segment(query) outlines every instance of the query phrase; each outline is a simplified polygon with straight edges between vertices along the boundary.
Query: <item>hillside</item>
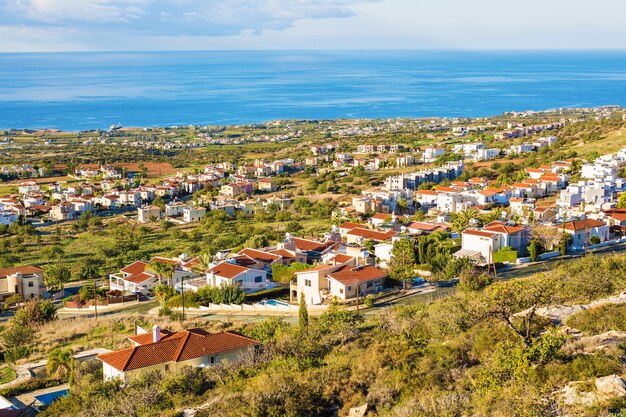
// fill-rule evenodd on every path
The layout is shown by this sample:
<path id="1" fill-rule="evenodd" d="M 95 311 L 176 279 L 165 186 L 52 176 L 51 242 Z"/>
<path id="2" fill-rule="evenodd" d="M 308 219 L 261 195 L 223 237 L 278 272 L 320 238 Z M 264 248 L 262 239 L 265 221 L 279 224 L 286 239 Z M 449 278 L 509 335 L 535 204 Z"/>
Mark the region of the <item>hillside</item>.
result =
<path id="1" fill-rule="evenodd" d="M 350 408 L 368 404 L 367 416 L 600 416 L 626 409 L 626 399 L 608 395 L 594 385 L 597 377 L 625 374 L 623 344 L 606 342 L 601 347 L 590 345 L 589 337 L 606 330 L 625 330 L 623 304 L 605 310 L 582 312 L 567 319 L 567 325 L 580 325 L 583 334 L 535 314 L 541 306 L 583 303 L 620 293 L 626 285 L 626 256 L 609 256 L 602 258 L 591 256 L 530 278 L 493 283 L 479 290 L 487 281 L 477 280 L 474 273 L 462 277 L 459 291 L 448 297 L 430 304 L 419 303 L 388 309 L 386 313 L 364 318 L 340 307 L 332 307 L 320 317 L 299 326 L 290 326 L 277 319 L 243 327 L 225 324 L 265 343 L 258 357 L 203 369 L 191 369 L 164 377 L 151 374 L 123 388 L 115 383 L 101 383 L 97 368 L 80 366 L 72 395 L 54 404 L 43 416 L 182 415 L 182 408 L 199 407 L 196 417 L 233 416 L 346 416 Z M 614 317 L 606 324 L 607 313 Z M 586 406 L 582 398 L 592 398 Z"/>

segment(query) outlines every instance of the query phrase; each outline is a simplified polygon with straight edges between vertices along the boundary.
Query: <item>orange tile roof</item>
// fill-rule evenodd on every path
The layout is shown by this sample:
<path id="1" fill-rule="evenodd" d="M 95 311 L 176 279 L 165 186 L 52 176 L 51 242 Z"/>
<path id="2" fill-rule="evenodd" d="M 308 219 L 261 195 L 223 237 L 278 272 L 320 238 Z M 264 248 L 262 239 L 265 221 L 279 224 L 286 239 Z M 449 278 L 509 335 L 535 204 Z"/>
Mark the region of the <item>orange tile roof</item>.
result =
<path id="1" fill-rule="evenodd" d="M 488 237 L 492 237 L 496 234 L 495 232 L 491 232 L 478 230 L 471 229 L 467 229 L 462 232 L 462 234 L 475 235 L 475 236 Z"/>
<path id="2" fill-rule="evenodd" d="M 238 253 L 244 255 L 245 255 L 255 260 L 262 261 L 260 262 L 270 263 L 280 259 L 280 255 L 267 252 L 249 248 L 245 248 Z"/>
<path id="3" fill-rule="evenodd" d="M 229 279 L 231 279 L 242 273 L 247 271 L 249 268 L 244 267 L 226 262 L 217 265 L 209 270 L 208 272 L 211 272 L 218 276 Z"/>
<path id="4" fill-rule="evenodd" d="M 587 228 L 601 227 L 607 225 L 603 222 L 598 220 L 590 219 L 586 219 L 584 220 L 577 220 L 566 222 L 564 226 L 566 230 L 576 231 L 583 230 Z"/>
<path id="5" fill-rule="evenodd" d="M 488 225 L 483 228 L 484 231 L 491 231 L 506 234 L 512 234 L 520 232 L 526 229 L 522 228 L 524 227 L 514 226 L 510 226 L 503 224 L 495 224 L 491 225 Z"/>
<path id="6" fill-rule="evenodd" d="M 437 195 L 437 192 L 433 190 L 418 190 L 417 192 L 418 194 L 429 195 Z"/>
<path id="7" fill-rule="evenodd" d="M 344 266 L 335 271 L 330 273 L 328 277 L 337 281 L 343 284 L 352 284 L 357 281 L 362 282 L 384 278 L 388 275 L 386 272 L 368 264 L 367 266 Z"/>
<path id="8" fill-rule="evenodd" d="M 121 272 L 131 274 L 131 275 L 138 274 L 144 272 L 148 264 L 148 263 L 140 261 L 137 261 L 125 267 L 120 270 Z"/>
<path id="9" fill-rule="evenodd" d="M 0 278 L 2 278 L 19 273 L 23 275 L 40 273 L 44 272 L 44 270 L 35 266 L 17 266 L 19 267 L 0 268 Z"/>
<path id="10" fill-rule="evenodd" d="M 136 284 L 140 284 L 146 281 L 155 277 L 154 275 L 144 272 L 143 272 L 136 274 L 132 274 L 123 278 L 125 281 L 130 282 Z"/>
<path id="11" fill-rule="evenodd" d="M 211 334 L 201 329 L 192 329 L 182 331 L 169 335 L 160 341 L 98 355 L 98 359 L 118 370 L 123 371 L 133 370 L 170 362 L 182 362 L 202 357 L 209 356 L 236 349 L 259 345 L 258 341 L 231 331 L 215 334 Z"/>
<path id="12" fill-rule="evenodd" d="M 312 240 L 297 238 L 292 238 L 292 242 L 295 244 L 296 248 L 305 251 L 323 252 L 325 250 L 333 246 L 338 242 L 331 242 L 333 241 L 325 242 L 320 242 Z"/>
<path id="13" fill-rule="evenodd" d="M 413 229 L 423 231 L 434 231 L 440 228 L 441 227 L 434 224 L 433 224 L 425 222 L 412 222 L 408 224 L 405 226 L 409 229 Z"/>
<path id="14" fill-rule="evenodd" d="M 339 228 L 344 229 L 364 228 L 367 228 L 367 225 L 357 223 L 349 222 L 344 222 L 343 224 L 339 225 Z"/>
<path id="15" fill-rule="evenodd" d="M 144 345 L 148 344 L 153 343 L 153 334 L 151 330 L 149 332 L 137 335 L 129 336 L 128 339 L 140 345 Z M 165 339 L 174 333 L 164 329 L 160 329 L 161 336 L 161 340 Z"/>
<path id="16" fill-rule="evenodd" d="M 363 229 L 358 228 L 352 230 L 347 233 L 349 235 L 361 237 L 365 239 L 370 239 L 379 241 L 383 241 L 389 239 L 398 233 L 393 231 L 383 232 L 373 230 Z"/>
<path id="17" fill-rule="evenodd" d="M 274 254 L 281 256 L 285 259 L 290 259 L 294 258 L 294 254 L 293 254 L 289 251 L 285 249 L 275 249 L 277 250 L 272 250 L 271 253 Z"/>
<path id="18" fill-rule="evenodd" d="M 391 214 L 381 213 L 377 213 L 371 217 L 372 219 L 385 220 L 392 217 L 392 215 Z"/>

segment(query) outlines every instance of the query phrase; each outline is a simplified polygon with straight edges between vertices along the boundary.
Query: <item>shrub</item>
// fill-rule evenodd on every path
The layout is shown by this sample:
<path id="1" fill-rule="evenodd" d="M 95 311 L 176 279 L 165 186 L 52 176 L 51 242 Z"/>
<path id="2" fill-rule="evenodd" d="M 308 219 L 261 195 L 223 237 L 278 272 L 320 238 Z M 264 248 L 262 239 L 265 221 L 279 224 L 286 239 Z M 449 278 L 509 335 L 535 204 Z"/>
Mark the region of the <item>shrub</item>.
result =
<path id="1" fill-rule="evenodd" d="M 594 235 L 589 239 L 589 243 L 593 245 L 595 245 L 601 243 L 601 239 L 596 235 Z"/>
<path id="2" fill-rule="evenodd" d="M 567 321 L 567 325 L 589 334 L 598 334 L 613 330 L 616 331 L 626 331 L 626 305 L 622 304 L 608 304 L 585 310 L 572 316 Z"/>

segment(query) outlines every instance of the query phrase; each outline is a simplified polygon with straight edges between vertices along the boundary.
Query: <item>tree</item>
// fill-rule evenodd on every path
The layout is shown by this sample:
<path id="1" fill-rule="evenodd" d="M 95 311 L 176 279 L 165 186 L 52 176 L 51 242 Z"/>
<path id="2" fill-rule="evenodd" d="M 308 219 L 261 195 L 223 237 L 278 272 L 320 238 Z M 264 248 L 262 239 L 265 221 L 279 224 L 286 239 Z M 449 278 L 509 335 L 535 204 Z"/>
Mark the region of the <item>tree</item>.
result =
<path id="1" fill-rule="evenodd" d="M 533 239 L 530 244 L 528 248 L 530 259 L 533 262 L 535 262 L 539 253 L 539 246 L 537 241 Z"/>
<path id="2" fill-rule="evenodd" d="M 63 284 L 71 280 L 71 272 L 69 268 L 59 263 L 52 265 L 48 267 L 44 273 L 44 281 L 49 291 L 52 290 L 60 290 L 63 286 Z"/>
<path id="3" fill-rule="evenodd" d="M 390 266 L 391 270 L 390 275 L 392 278 L 402 282 L 405 287 L 407 282 L 411 282 L 414 277 L 414 272 L 416 263 L 415 246 L 413 239 L 399 239 L 394 244 L 392 249 Z"/>
<path id="4" fill-rule="evenodd" d="M 524 343 L 529 346 L 532 341 L 534 325 L 537 319 L 536 311 L 539 307 L 559 303 L 558 290 L 549 276 L 540 276 L 533 280 L 517 279 L 506 282 L 498 282 L 487 287 L 479 304 L 478 313 L 480 319 L 495 319 L 504 323 L 512 330 L 523 339 Z"/>
<path id="5" fill-rule="evenodd" d="M 31 300 L 23 304 L 23 307 L 17 311 L 12 320 L 17 324 L 24 326 L 37 326 L 54 320 L 57 316 L 56 309 L 52 303 L 48 300 Z"/>
<path id="6" fill-rule="evenodd" d="M 408 209 L 408 203 L 406 199 L 402 198 L 398 200 L 397 205 L 398 210 L 402 213 L 406 212 Z"/>
<path id="7" fill-rule="evenodd" d="M 305 298 L 301 293 L 301 296 L 299 308 L 299 320 L 298 324 L 299 328 L 299 331 L 303 333 L 307 331 L 309 323 L 309 320 L 307 306 L 305 299 Z"/>
<path id="8" fill-rule="evenodd" d="M 470 220 L 478 218 L 478 212 L 475 208 L 471 207 L 457 213 L 452 220 L 453 228 L 457 231 L 461 231 L 467 228 L 470 222 Z"/>
<path id="9" fill-rule="evenodd" d="M 165 305 L 168 299 L 176 295 L 176 290 L 170 286 L 162 284 L 158 284 L 155 288 L 155 296 L 160 303 L 161 305 Z"/>
<path id="10" fill-rule="evenodd" d="M 70 372 L 72 368 L 73 354 L 72 350 L 69 348 L 58 348 L 51 351 L 48 356 L 48 360 L 46 366 L 48 376 L 54 376 L 55 379 L 59 379 Z"/>
<path id="11" fill-rule="evenodd" d="M 165 276 L 173 275 L 174 269 L 173 265 L 165 262 L 159 261 L 153 261 L 147 264 L 145 269 L 151 271 L 156 274 L 158 278 L 159 284 L 162 284 L 163 278 Z"/>

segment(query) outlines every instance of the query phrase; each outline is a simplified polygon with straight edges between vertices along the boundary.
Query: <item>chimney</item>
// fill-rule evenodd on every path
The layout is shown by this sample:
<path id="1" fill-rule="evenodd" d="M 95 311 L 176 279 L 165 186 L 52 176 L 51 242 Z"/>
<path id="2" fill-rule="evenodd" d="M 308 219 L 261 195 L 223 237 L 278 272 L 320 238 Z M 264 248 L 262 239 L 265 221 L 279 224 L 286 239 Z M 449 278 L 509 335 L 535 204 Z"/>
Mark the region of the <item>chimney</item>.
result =
<path id="1" fill-rule="evenodd" d="M 158 325 L 154 325 L 152 330 L 153 336 L 153 343 L 154 343 L 158 342 L 161 338 L 161 333 L 160 329 Z"/>

